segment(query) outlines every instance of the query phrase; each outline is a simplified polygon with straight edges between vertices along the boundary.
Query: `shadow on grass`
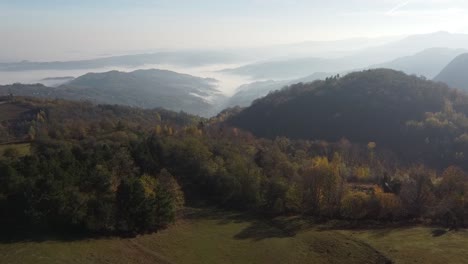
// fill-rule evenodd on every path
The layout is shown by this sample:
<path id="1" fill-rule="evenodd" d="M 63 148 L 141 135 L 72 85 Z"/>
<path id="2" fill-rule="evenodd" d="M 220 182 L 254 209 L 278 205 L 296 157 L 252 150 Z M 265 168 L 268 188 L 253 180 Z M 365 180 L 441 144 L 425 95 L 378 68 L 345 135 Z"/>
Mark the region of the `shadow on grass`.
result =
<path id="1" fill-rule="evenodd" d="M 216 208 L 186 208 L 182 213 L 181 219 L 190 220 L 201 220 L 199 219 L 208 220 L 214 220 L 221 224 L 240 223 L 253 221 L 259 217 L 252 214 L 236 212 L 228 211 L 221 210 Z"/>
<path id="2" fill-rule="evenodd" d="M 261 221 L 256 221 L 250 224 L 250 225 L 234 236 L 234 239 L 238 239 L 241 240 L 246 239 L 250 239 L 255 241 L 259 241 L 264 239 L 275 238 L 283 238 L 295 236 L 295 233 L 291 233 L 287 231 L 278 228 L 269 224 L 269 223 Z"/>
<path id="3" fill-rule="evenodd" d="M 90 234 L 85 232 L 73 230 L 68 230 L 64 231 L 45 229 L 36 229 L 20 227 L 14 227 L 6 229 L 4 228 L 0 229 L 1 236 L 0 237 L 0 244 L 5 244 L 23 242 L 35 242 L 40 243 L 50 241 L 69 242 L 85 240 L 91 240 L 95 239 L 108 238 L 112 237 L 111 235 L 97 234 Z"/>
<path id="4" fill-rule="evenodd" d="M 213 220 L 220 225 L 225 225 L 235 223 L 248 223 L 249 225 L 234 236 L 234 239 L 251 239 L 256 241 L 271 238 L 282 238 L 295 236 L 300 231 L 305 229 L 305 227 L 310 225 L 303 218 L 295 217 L 267 217 L 258 214 L 250 213 L 243 213 L 219 210 L 215 208 L 209 209 L 204 208 L 200 209 L 190 208 L 184 212 L 184 219 L 191 220 L 197 220 L 201 219 L 208 220 Z"/>
<path id="5" fill-rule="evenodd" d="M 313 219 L 308 219 L 301 217 L 278 217 L 274 218 L 267 218 L 257 219 L 256 221 L 252 221 L 250 225 L 234 236 L 235 239 L 250 239 L 256 241 L 271 238 L 284 238 L 297 236 L 296 235 L 301 232 L 305 232 L 312 229 L 317 230 L 317 222 Z"/>
<path id="6" fill-rule="evenodd" d="M 0 244 L 5 244 L 23 242 L 36 242 L 38 243 L 51 241 L 60 242 L 69 242 L 89 240 L 112 239 L 131 239 L 143 235 L 156 233 L 165 229 L 152 230 L 145 232 L 126 232 L 108 231 L 94 232 L 87 230 L 83 227 L 74 227 L 32 226 L 25 224 L 15 226 L 13 225 L 0 227 Z"/>
<path id="7" fill-rule="evenodd" d="M 447 230 L 443 229 L 438 228 L 440 229 L 435 229 L 431 231 L 432 236 L 435 237 L 439 237 L 445 235 L 447 232 Z"/>
<path id="8" fill-rule="evenodd" d="M 68 242 L 87 240 L 91 240 L 117 238 L 124 239 L 134 238 L 140 235 L 149 234 L 158 232 L 138 233 L 134 232 L 130 233 L 102 232 L 95 233 L 91 232 L 88 232 L 82 228 L 72 229 L 74 228 L 62 229 L 58 228 L 34 227 L 27 224 L 18 224 L 10 223 L 0 227 L 0 244 L 5 244 L 23 242 L 35 242 L 39 243 L 49 241 Z M 177 218 L 181 218 L 189 220 L 210 219 L 219 220 L 220 224 L 224 222 L 229 223 L 233 221 L 240 222 L 249 221 L 254 218 L 248 218 L 243 214 L 223 211 L 215 208 L 187 208 L 182 210 Z"/>
<path id="9" fill-rule="evenodd" d="M 389 221 L 367 220 L 351 220 L 340 219 L 336 220 L 330 220 L 325 222 L 316 228 L 323 231 L 328 230 L 339 230 L 354 231 L 359 232 L 363 231 L 371 233 L 375 238 L 383 237 L 388 235 L 395 230 L 401 229 L 408 228 L 420 225 L 421 224 L 417 222 L 405 221 L 395 222 Z"/>
<path id="10" fill-rule="evenodd" d="M 205 220 L 210 220 L 214 221 L 219 225 L 226 225 L 234 223 L 246 223 L 249 225 L 233 236 L 234 239 L 259 241 L 264 239 L 293 237 L 302 232 L 305 232 L 312 229 L 316 231 L 349 230 L 362 231 L 370 232 L 374 237 L 382 237 L 386 236 L 396 229 L 414 226 L 414 224 L 408 223 L 387 223 L 372 221 L 323 220 L 311 217 L 299 216 L 266 217 L 255 213 L 244 213 L 221 210 L 217 208 L 205 208 L 187 208 L 180 212 L 179 218 L 190 221 Z M 38 230 L 22 228 L 4 228 L 0 229 L 0 244 L 19 242 L 34 242 L 57 241 L 69 242 L 83 240 L 105 239 L 114 238 L 132 238 L 133 236 L 114 234 L 95 234 L 83 232 L 83 230 Z M 431 232 L 433 237 L 443 236 L 447 232 L 442 229 L 435 229 Z"/>

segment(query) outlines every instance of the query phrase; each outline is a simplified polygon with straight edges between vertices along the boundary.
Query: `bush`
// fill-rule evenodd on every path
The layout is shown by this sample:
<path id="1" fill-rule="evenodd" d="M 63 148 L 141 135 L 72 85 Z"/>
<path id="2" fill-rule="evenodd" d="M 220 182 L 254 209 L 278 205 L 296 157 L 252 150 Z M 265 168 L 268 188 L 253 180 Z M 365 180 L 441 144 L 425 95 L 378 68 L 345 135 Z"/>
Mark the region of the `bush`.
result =
<path id="1" fill-rule="evenodd" d="M 362 219 L 366 218 L 369 214 L 370 210 L 370 204 L 371 196 L 363 192 L 355 192 L 351 191 L 345 195 L 342 201 L 341 208 L 341 214 L 344 218 L 356 220 Z"/>
<path id="2" fill-rule="evenodd" d="M 399 218 L 402 214 L 402 208 L 401 201 L 399 197 L 393 193 L 384 193 L 382 189 L 377 186 L 374 191 L 375 198 L 377 199 L 379 206 L 379 214 L 377 218 L 385 220 L 391 220 Z"/>

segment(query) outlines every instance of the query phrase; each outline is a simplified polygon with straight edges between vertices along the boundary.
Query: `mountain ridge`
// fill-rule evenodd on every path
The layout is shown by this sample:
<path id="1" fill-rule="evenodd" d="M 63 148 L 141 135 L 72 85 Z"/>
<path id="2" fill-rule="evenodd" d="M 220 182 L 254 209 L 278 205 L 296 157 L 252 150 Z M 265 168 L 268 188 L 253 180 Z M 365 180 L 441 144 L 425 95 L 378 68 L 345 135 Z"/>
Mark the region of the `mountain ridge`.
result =
<path id="1" fill-rule="evenodd" d="M 465 53 L 458 56 L 451 61 L 433 80 L 445 83 L 451 87 L 461 89 L 468 91 L 468 78 L 467 74 L 468 64 L 468 53 Z"/>

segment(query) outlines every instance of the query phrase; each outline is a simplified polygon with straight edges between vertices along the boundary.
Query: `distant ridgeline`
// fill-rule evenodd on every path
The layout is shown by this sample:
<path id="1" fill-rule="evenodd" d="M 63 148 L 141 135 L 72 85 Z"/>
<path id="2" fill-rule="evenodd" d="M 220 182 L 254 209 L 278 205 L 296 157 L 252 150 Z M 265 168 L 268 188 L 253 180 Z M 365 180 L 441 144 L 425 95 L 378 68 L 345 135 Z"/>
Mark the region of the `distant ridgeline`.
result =
<path id="1" fill-rule="evenodd" d="M 468 76 L 467 72 L 468 66 L 468 52 L 457 57 L 450 63 L 436 76 L 434 80 L 437 81 L 443 82 L 449 85 L 450 87 L 459 89 L 468 90 Z"/>

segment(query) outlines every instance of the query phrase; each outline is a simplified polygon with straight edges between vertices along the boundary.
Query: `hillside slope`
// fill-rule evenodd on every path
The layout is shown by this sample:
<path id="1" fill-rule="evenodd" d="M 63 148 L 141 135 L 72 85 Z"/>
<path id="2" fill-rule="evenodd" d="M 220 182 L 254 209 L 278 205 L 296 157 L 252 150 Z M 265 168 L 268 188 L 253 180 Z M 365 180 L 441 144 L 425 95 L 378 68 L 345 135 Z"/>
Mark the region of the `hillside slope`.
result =
<path id="1" fill-rule="evenodd" d="M 455 138 L 466 132 L 466 117 L 468 102 L 467 96 L 440 84 L 425 80 L 392 70 L 379 69 L 353 73 L 341 78 L 336 78 L 305 84 L 298 84 L 286 89 L 272 93 L 265 97 L 256 101 L 252 105 L 228 120 L 229 124 L 252 132 L 258 136 L 272 138 L 282 136 L 298 139 L 310 139 L 336 142 L 343 138 L 360 143 L 377 142 L 378 145 L 387 147 L 405 155 L 411 153 L 416 157 L 420 156 L 422 151 L 432 151 L 433 158 L 439 158 L 439 162 L 449 155 L 453 155 L 451 143 L 455 142 Z M 451 154 L 428 148 L 428 140 L 434 145 L 443 144 L 443 149 Z"/>
<path id="2" fill-rule="evenodd" d="M 468 90 L 468 77 L 467 73 L 468 65 L 468 53 L 466 53 L 458 56 L 445 67 L 434 79 L 436 81 L 443 82 L 450 86 L 450 87 Z"/>
<path id="3" fill-rule="evenodd" d="M 73 263 L 123 263 L 128 264 L 165 263 L 169 264 L 200 263 L 206 264 L 229 263 L 312 263 L 316 264 L 325 263 L 390 263 L 387 258 L 365 243 L 335 231 L 322 231 L 312 228 L 293 235 L 266 221 L 250 219 L 240 214 L 197 209 L 197 215 L 190 214 L 188 219 L 184 219 L 168 229 L 152 235 L 145 235 L 130 239 L 118 238 L 112 238 L 73 240 L 66 241 L 52 240 L 41 243 L 31 242 L 20 242 L 4 244 L 0 244 L 0 260 L 7 263 L 37 264 L 46 263 L 68 263 L 73 260 Z"/>

